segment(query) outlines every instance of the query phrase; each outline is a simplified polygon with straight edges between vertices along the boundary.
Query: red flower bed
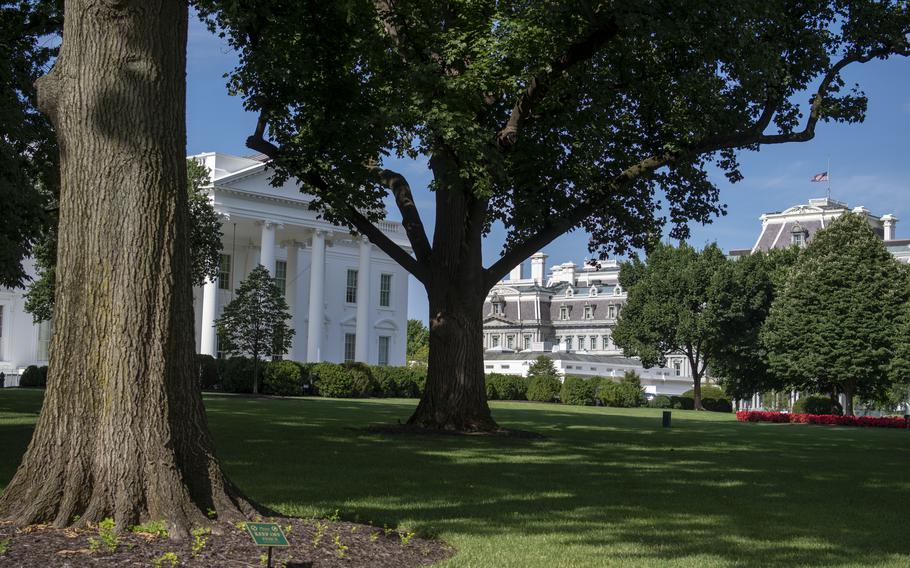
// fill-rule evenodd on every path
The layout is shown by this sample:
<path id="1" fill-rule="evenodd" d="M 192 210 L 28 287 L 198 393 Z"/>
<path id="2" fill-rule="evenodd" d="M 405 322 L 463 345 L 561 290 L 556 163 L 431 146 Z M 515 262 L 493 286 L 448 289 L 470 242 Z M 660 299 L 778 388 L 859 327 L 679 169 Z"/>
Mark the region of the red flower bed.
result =
<path id="1" fill-rule="evenodd" d="M 910 421 L 901 417 L 864 417 L 829 415 L 801 414 L 790 414 L 777 412 L 755 411 L 739 411 L 735 414 L 739 422 L 765 422 L 833 425 L 864 427 L 895 428 L 910 429 Z"/>

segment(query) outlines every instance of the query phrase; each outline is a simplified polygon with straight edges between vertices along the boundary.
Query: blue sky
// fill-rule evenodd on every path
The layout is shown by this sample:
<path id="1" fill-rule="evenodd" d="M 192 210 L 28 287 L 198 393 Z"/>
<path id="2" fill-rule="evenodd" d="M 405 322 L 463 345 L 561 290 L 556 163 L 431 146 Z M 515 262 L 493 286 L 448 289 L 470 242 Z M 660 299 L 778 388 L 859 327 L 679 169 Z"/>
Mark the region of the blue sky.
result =
<path id="1" fill-rule="evenodd" d="M 693 226 L 690 243 L 699 247 L 714 241 L 724 250 L 751 247 L 760 229 L 759 217 L 763 212 L 776 211 L 824 194 L 824 184 L 808 182 L 811 176 L 825 170 L 830 159 L 832 196 L 853 206 L 862 205 L 875 214 L 893 213 L 900 219 L 897 228 L 898 238 L 910 238 L 910 60 L 899 58 L 847 68 L 845 74 L 846 84 L 859 83 L 870 98 L 866 122 L 857 125 L 821 124 L 812 142 L 761 148 L 761 152 L 747 152 L 739 155 L 745 180 L 733 185 L 720 175 L 715 179 L 728 212 L 710 224 Z M 212 35 L 199 23 L 191 18 L 188 51 L 188 83 L 187 102 L 188 154 L 215 151 L 243 155 L 252 153 L 244 145 L 245 138 L 254 130 L 255 116 L 243 110 L 241 98 L 228 96 L 223 75 L 236 65 L 236 57 L 223 41 Z M 424 161 L 397 161 L 388 165 L 405 175 L 416 190 L 415 196 L 426 224 L 432 227 L 433 211 L 431 194 L 425 190 L 430 177 Z M 577 231 L 563 236 L 544 249 L 551 264 L 572 261 L 580 264 L 587 254 L 585 233 Z M 412 278 L 409 289 L 409 316 L 427 320 L 427 304 L 424 289 Z M 485 244 L 484 255 L 487 266 L 500 255 L 503 235 L 500 231 L 494 231 Z"/>

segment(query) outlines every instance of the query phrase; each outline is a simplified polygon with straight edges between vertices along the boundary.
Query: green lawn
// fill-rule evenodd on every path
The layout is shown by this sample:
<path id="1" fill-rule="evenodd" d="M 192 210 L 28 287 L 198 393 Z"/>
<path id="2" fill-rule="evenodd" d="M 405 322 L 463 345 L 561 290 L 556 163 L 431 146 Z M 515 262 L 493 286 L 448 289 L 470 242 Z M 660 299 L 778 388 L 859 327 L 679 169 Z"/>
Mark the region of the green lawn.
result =
<path id="1" fill-rule="evenodd" d="M 738 424 L 728 415 L 674 411 L 672 430 L 659 429 L 659 410 L 626 410 L 515 403 L 494 403 L 494 415 L 503 426 L 544 432 L 546 440 L 498 439 L 471 437 L 386 437 L 355 432 L 349 427 L 407 419 L 415 401 L 402 400 L 253 399 L 212 395 L 205 398 L 219 452 L 230 476 L 255 499 L 291 515 L 329 514 L 339 508 L 344 518 L 382 523 L 440 536 L 459 551 L 444 567 L 711 566 L 910 566 L 910 432 L 797 425 Z M 0 390 L 0 488 L 8 482 L 28 441 L 40 403 L 40 392 Z"/>

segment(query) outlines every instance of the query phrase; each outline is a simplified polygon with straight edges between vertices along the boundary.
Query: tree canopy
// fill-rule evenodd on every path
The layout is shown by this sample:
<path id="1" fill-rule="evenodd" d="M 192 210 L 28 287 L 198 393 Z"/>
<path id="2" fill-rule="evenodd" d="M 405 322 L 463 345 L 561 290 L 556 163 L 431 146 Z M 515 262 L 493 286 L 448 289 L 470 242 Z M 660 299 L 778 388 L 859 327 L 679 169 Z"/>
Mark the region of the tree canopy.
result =
<path id="1" fill-rule="evenodd" d="M 27 278 L 22 262 L 42 236 L 56 224 L 53 209 L 58 185 L 57 148 L 52 126 L 46 117 L 37 111 L 35 83 L 56 55 L 58 46 L 44 37 L 59 30 L 62 25 L 62 9 L 56 1 L 20 1 L 0 1 L 0 134 L 0 202 L 3 206 L 0 210 L 0 286 L 13 287 L 23 286 Z"/>
<path id="2" fill-rule="evenodd" d="M 854 396 L 870 399 L 883 399 L 892 383 L 892 371 L 900 349 L 900 320 L 908 300 L 905 271 L 874 233 L 864 215 L 847 213 L 816 234 L 801 254 L 788 276 L 782 291 L 773 303 L 763 334 L 772 371 L 795 388 L 819 393 L 840 392 L 847 397 L 846 413 L 852 414 Z"/>
<path id="3" fill-rule="evenodd" d="M 727 260 L 717 246 L 712 244 L 700 252 L 683 243 L 677 247 L 659 242 L 652 245 L 645 262 L 636 258 L 620 267 L 619 283 L 626 290 L 628 298 L 613 332 L 613 341 L 629 356 L 638 356 L 646 368 L 657 365 L 666 366 L 667 356 L 674 353 L 682 354 L 688 360 L 695 386 L 695 406 L 700 409 L 700 382 L 718 342 L 718 320 L 737 316 L 727 313 L 732 306 L 718 302 L 718 292 Z"/>

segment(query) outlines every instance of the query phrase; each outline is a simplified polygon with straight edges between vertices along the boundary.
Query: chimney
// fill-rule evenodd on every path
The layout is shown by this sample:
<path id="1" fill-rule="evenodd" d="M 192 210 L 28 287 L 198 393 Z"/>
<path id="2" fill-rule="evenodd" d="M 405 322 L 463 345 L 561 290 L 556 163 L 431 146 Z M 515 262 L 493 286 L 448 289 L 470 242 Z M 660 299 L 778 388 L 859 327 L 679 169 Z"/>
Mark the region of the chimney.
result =
<path id="1" fill-rule="evenodd" d="M 896 224 L 898 220 L 893 214 L 888 214 L 881 217 L 883 223 L 884 233 L 884 240 L 887 241 L 896 240 Z"/>
<path id="2" fill-rule="evenodd" d="M 515 281 L 524 279 L 524 267 L 522 262 L 512 269 L 510 273 L 510 280 Z"/>
<path id="3" fill-rule="evenodd" d="M 573 286 L 576 284 L 576 264 L 573 262 L 563 263 L 563 272 L 565 280 Z"/>
<path id="4" fill-rule="evenodd" d="M 539 285 L 545 285 L 546 265 L 546 261 L 547 255 L 541 252 L 538 252 L 531 256 L 531 276 L 534 282 Z"/>

